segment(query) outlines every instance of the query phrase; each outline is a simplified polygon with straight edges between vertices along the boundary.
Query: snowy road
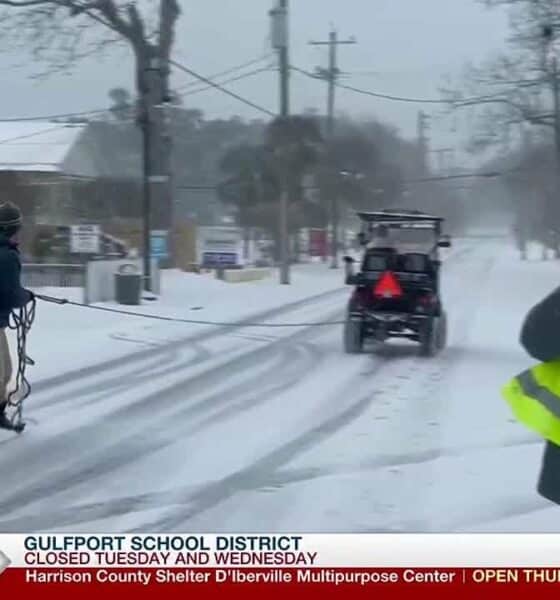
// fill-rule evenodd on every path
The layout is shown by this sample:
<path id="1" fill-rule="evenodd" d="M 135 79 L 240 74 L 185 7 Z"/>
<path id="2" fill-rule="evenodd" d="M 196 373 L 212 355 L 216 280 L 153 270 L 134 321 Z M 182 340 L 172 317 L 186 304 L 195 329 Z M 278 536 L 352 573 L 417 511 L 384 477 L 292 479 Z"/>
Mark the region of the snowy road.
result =
<path id="1" fill-rule="evenodd" d="M 529 363 L 516 343 L 521 317 L 544 290 L 535 285 L 534 297 L 519 296 L 519 282 L 534 265 L 518 263 L 502 241 L 486 240 L 457 249 L 443 268 L 443 292 L 450 319 L 449 349 L 437 359 L 420 359 L 415 344 L 395 344 L 362 356 L 345 356 L 341 350 L 341 327 L 204 329 L 187 342 L 165 325 L 150 337 L 128 339 L 144 350 L 37 384 L 28 410 L 31 426 L 20 439 L 7 434 L 0 439 L 0 531 L 256 531 L 431 531 L 537 529 L 549 531 L 558 511 L 539 499 L 534 490 L 541 445 L 513 422 L 499 394 L 500 385 Z M 333 291 L 267 313 L 267 321 L 315 322 L 340 318 L 348 291 Z M 538 274 L 544 282 L 551 270 Z"/>

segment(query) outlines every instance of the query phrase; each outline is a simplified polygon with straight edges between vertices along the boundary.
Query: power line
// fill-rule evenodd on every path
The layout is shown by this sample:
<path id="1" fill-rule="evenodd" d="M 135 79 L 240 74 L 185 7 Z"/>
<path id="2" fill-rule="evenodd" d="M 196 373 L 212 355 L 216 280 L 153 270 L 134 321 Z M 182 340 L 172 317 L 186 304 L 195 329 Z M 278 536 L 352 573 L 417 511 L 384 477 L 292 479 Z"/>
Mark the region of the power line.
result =
<path id="1" fill-rule="evenodd" d="M 109 112 L 111 108 L 95 109 L 87 110 L 26 117 L 0 118 L 0 123 L 28 122 L 39 121 L 48 121 L 56 119 L 60 119 L 78 117 L 94 116 Z M 270 52 L 259 57 L 213 75 L 208 79 L 225 76 L 263 61 L 272 56 Z M 224 84 L 234 82 L 257 74 L 266 71 L 269 67 L 257 69 L 220 83 Z M 176 93 L 198 85 L 198 82 L 192 82 L 175 89 Z M 179 94 L 181 97 L 198 93 L 214 86 L 207 86 L 209 87 L 200 88 L 184 94 Z"/>
<path id="2" fill-rule="evenodd" d="M 365 90 L 337 82 L 337 87 L 349 90 L 361 94 L 387 100 L 411 103 L 438 104 L 449 104 L 449 101 L 442 99 L 424 99 L 409 97 L 402 97 L 379 93 Z"/>
<path id="3" fill-rule="evenodd" d="M 91 116 L 108 112 L 109 109 L 105 108 L 106 109 L 95 109 L 87 111 L 72 112 L 29 117 L 11 118 L 0 118 L 0 123 L 26 122 L 41 121 L 47 121 L 57 119 L 87 116 Z"/>
<path id="4" fill-rule="evenodd" d="M 347 89 L 354 92 L 382 99 L 404 102 L 413 103 L 447 104 L 449 104 L 449 101 L 441 99 L 423 99 L 408 97 L 404 97 L 380 93 L 362 89 L 340 83 L 335 81 L 336 87 Z M 322 80 L 322 77 L 305 70 L 292 65 L 291 69 L 310 78 Z"/>
<path id="5" fill-rule="evenodd" d="M 67 119 L 75 117 L 84 117 L 104 114 L 110 112 L 110 107 L 102 109 L 92 109 L 92 110 L 42 115 L 30 117 L 0 118 L 0 123 L 32 122 L 37 121 L 51 121 L 57 119 Z M 242 74 L 230 79 L 225 80 L 220 84 L 232 83 L 255 75 L 270 70 L 270 65 Z M 191 96 L 215 87 L 214 83 L 211 85 L 206 86 L 177 95 L 181 97 Z"/>
<path id="6" fill-rule="evenodd" d="M 220 82 L 220 85 L 231 83 L 242 80 L 260 73 L 266 72 L 270 72 L 270 66 L 266 66 L 237 76 L 224 81 Z M 206 85 L 208 86 L 201 87 L 197 89 L 180 94 L 178 95 L 181 97 L 191 96 L 196 94 L 213 88 L 215 85 Z"/>
<path id="7" fill-rule="evenodd" d="M 72 126 L 68 124 L 60 125 L 39 131 L 36 131 L 32 133 L 17 136 L 0 140 L 0 144 L 5 144 L 11 142 L 38 136 L 54 131 Z"/>
<path id="8" fill-rule="evenodd" d="M 340 88 L 346 89 L 361 94 L 381 99 L 408 103 L 425 104 L 446 104 L 450 106 L 463 107 L 479 103 L 499 102 L 503 100 L 504 94 L 499 92 L 482 96 L 467 98 L 459 98 L 455 100 L 450 100 L 430 98 L 420 98 L 399 96 L 381 93 L 363 89 L 336 82 L 335 85 Z M 292 65 L 291 68 L 294 71 L 316 80 L 322 80 L 323 77 Z"/>
<path id="9" fill-rule="evenodd" d="M 406 179 L 401 182 L 406 185 L 412 184 L 429 183 L 439 181 L 466 179 L 493 179 L 505 176 L 514 173 L 520 172 L 523 169 L 517 168 L 508 169 L 500 171 L 484 171 L 468 173 L 447 175 L 443 176 L 431 176 L 414 179 Z M 235 187 L 239 182 L 220 182 L 211 184 L 186 184 L 177 186 L 177 189 L 188 191 L 217 191 L 229 187 Z M 315 191 L 320 189 L 320 185 L 303 185 L 302 189 L 308 191 Z"/>
<path id="10" fill-rule="evenodd" d="M 270 66 L 260 68 L 237 76 L 220 83 L 215 82 L 210 78 L 206 78 L 183 66 L 171 61 L 172 64 L 195 78 L 208 84 L 207 86 L 190 91 L 179 95 L 182 97 L 193 95 L 211 88 L 216 88 L 244 103 L 248 104 L 254 108 L 271 116 L 276 116 L 273 112 L 221 87 L 223 84 L 232 83 L 255 75 L 269 70 Z M 95 109 L 80 111 L 23 117 L 0 118 L 0 123 L 32 122 L 37 121 L 52 121 L 56 119 L 68 119 L 78 117 L 85 117 L 99 115 L 110 112 L 110 107 L 100 109 Z M 270 56 L 270 54 L 231 69 L 223 73 L 231 72 L 261 61 Z"/>
<path id="11" fill-rule="evenodd" d="M 472 179 L 497 178 L 505 175 L 511 172 L 516 172 L 517 170 L 508 170 L 504 171 L 494 171 L 474 173 L 470 173 L 450 175 L 427 177 L 416 179 L 407 180 L 402 183 L 406 184 L 427 183 L 438 181 L 442 181 L 462 179 Z"/>
<path id="12" fill-rule="evenodd" d="M 209 79 L 215 80 L 214 79 L 229 75 L 233 73 L 241 70 L 248 67 L 261 62 L 271 57 L 272 55 L 271 53 L 267 53 L 259 57 L 217 73 L 209 76 Z M 188 83 L 175 89 L 176 92 L 179 92 L 189 88 L 194 87 L 198 85 L 198 81 Z M 223 83 L 228 83 L 226 82 L 220 82 Z"/>
<path id="13" fill-rule="evenodd" d="M 277 115 L 273 112 L 225 88 L 220 84 L 216 83 L 209 79 L 182 65 L 171 59 L 169 63 L 178 69 L 193 76 L 201 81 L 202 81 L 243 103 L 269 116 L 276 117 Z"/>

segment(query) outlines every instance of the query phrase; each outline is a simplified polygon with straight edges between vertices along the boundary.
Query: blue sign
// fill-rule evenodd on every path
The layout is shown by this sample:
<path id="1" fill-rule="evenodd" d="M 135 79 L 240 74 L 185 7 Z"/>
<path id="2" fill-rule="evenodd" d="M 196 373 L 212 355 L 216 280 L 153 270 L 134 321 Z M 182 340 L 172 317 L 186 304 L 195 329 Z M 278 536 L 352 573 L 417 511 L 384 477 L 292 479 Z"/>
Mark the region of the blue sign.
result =
<path id="1" fill-rule="evenodd" d="M 151 256 L 153 258 L 163 259 L 167 259 L 168 257 L 167 231 L 152 231 L 151 234 L 150 244 Z"/>
<path id="2" fill-rule="evenodd" d="M 228 267 L 237 266 L 237 253 L 205 252 L 203 255 L 203 267 L 209 268 Z"/>

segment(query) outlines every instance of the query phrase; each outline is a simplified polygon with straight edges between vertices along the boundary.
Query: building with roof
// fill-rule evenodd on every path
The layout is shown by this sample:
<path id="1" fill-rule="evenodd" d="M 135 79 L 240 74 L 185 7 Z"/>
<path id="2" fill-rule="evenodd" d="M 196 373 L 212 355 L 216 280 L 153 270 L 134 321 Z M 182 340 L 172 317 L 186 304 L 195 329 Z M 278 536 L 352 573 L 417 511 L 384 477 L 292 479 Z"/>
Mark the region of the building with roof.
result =
<path id="1" fill-rule="evenodd" d="M 142 241 L 143 189 L 143 164 L 141 131 L 133 121 L 52 122 L 0 120 L 0 197 L 11 200 L 20 206 L 25 217 L 23 248 L 31 258 L 35 259 L 34 242 L 38 231 L 48 230 L 46 238 L 55 230 L 77 224 L 99 224 L 106 233 L 127 241 L 131 246 L 140 248 Z M 226 145 L 236 144 L 239 134 L 233 135 L 240 126 L 227 122 L 211 122 L 204 131 L 192 125 L 188 111 L 181 111 L 173 127 L 173 210 L 173 225 L 182 226 L 186 224 L 211 225 L 221 224 L 227 213 L 214 186 L 221 176 L 218 165 Z M 159 209 L 153 204 L 154 213 Z"/>
<path id="2" fill-rule="evenodd" d="M 4 122 L 0 121 L 0 171 L 47 173 L 61 173 L 68 170 L 66 164 L 72 148 L 87 126 L 83 124 L 70 124 L 49 122 L 27 121 L 14 121 Z M 77 176 L 84 173 L 76 173 Z"/>
<path id="3" fill-rule="evenodd" d="M 48 122 L 31 122 L 14 121 L 0 123 L 0 199 L 7 199 L 19 204 L 27 220 L 35 224 L 59 224 L 66 214 L 70 213 L 76 186 L 92 180 L 95 176 L 93 169 L 87 167 L 84 155 L 80 162 L 80 169 L 73 155 L 75 146 L 85 130 L 85 125 L 72 125 Z"/>
<path id="4" fill-rule="evenodd" d="M 23 231 L 22 247 L 26 256 L 35 258 L 34 241 L 39 233 L 54 232 L 58 229 L 79 223 L 95 223 L 102 224 L 109 221 L 120 210 L 115 198 L 125 198 L 115 182 L 103 183 L 103 177 L 108 171 L 103 167 L 111 161 L 111 152 L 102 160 L 103 151 L 92 142 L 91 124 L 30 121 L 0 121 L 0 199 L 12 200 L 22 209 L 26 225 Z M 139 207 L 138 180 L 139 168 L 136 164 L 134 175 L 121 169 L 121 179 L 136 179 L 128 185 L 134 189 L 128 194 L 132 199 L 135 216 L 140 217 Z M 114 148 L 114 155 L 125 154 Z M 106 150 L 112 140 L 104 144 Z"/>

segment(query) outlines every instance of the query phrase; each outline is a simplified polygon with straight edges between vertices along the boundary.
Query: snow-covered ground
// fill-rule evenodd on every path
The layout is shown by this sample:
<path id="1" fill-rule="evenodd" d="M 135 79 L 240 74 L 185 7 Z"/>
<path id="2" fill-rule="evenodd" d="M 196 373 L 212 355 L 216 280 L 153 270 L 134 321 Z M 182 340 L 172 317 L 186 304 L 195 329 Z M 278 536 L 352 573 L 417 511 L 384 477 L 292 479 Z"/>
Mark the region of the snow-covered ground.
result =
<path id="1" fill-rule="evenodd" d="M 499 389 L 511 377 L 532 363 L 518 344 L 519 329 L 527 309 L 558 284 L 558 262 L 521 261 L 507 240 L 483 238 L 459 242 L 447 259 L 443 271 L 443 291 L 450 321 L 449 348 L 436 359 L 419 358 L 415 344 L 392 343 L 380 351 L 349 357 L 341 351 L 341 325 L 284 328 L 207 326 L 147 320 L 76 307 L 40 304 L 28 348 L 37 365 L 28 371 L 35 388 L 25 407 L 29 425 L 22 437 L 0 432 L 0 531 L 301 531 L 334 532 L 403 531 L 560 531 L 560 510 L 539 498 L 535 490 L 543 444 L 512 419 Z M 202 276 L 171 273 L 166 278 L 161 299 L 138 308 L 145 313 L 224 322 L 250 319 L 272 323 L 310 323 L 341 319 L 348 291 L 341 286 L 342 273 L 320 264 L 296 268 L 292 286 L 279 286 L 276 280 L 245 284 L 227 284 Z"/>

